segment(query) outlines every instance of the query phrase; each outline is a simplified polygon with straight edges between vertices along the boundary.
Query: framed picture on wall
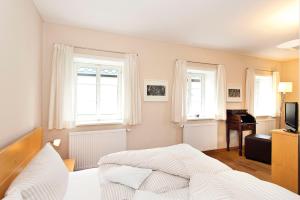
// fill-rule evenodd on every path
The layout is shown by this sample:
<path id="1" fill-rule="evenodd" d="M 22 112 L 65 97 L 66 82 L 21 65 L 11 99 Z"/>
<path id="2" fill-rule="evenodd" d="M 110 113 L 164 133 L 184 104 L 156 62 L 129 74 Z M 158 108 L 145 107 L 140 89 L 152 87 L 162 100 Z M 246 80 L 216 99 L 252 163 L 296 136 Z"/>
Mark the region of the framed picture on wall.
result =
<path id="1" fill-rule="evenodd" d="M 165 80 L 150 80 L 146 79 L 145 81 L 144 79 L 144 101 L 168 101 L 168 82 Z"/>
<path id="2" fill-rule="evenodd" d="M 227 102 L 242 102 L 242 87 L 240 86 L 228 86 L 227 89 Z"/>

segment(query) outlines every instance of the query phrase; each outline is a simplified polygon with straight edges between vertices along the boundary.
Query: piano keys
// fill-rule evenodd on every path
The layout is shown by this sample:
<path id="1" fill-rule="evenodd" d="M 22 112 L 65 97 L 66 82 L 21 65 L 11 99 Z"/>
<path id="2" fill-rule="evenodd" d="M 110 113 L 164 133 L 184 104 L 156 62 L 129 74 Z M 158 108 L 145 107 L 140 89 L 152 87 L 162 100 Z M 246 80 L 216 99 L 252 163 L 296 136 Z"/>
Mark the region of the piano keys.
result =
<path id="1" fill-rule="evenodd" d="M 239 146 L 239 155 L 242 156 L 243 135 L 243 131 L 250 130 L 252 131 L 252 134 L 256 134 L 256 119 L 244 109 L 239 109 L 241 110 L 227 110 L 226 130 L 226 135 L 227 151 L 231 150 L 230 149 L 230 130 L 236 130 L 238 134 Z"/>

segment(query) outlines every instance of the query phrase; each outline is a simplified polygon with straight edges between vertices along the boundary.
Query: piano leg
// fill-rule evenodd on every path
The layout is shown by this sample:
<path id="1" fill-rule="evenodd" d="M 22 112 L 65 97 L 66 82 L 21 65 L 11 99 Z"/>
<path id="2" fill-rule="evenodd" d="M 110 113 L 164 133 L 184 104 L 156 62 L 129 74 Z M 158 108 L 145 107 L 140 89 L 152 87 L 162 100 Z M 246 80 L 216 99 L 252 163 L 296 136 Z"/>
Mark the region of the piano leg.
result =
<path id="1" fill-rule="evenodd" d="M 227 151 L 231 150 L 230 149 L 229 147 L 230 145 L 230 130 L 227 126 L 226 131 L 226 139 L 227 147 Z"/>
<path id="2" fill-rule="evenodd" d="M 243 133 L 242 129 L 240 129 L 238 130 L 239 140 L 239 155 L 242 156 L 242 151 L 243 137 Z"/>

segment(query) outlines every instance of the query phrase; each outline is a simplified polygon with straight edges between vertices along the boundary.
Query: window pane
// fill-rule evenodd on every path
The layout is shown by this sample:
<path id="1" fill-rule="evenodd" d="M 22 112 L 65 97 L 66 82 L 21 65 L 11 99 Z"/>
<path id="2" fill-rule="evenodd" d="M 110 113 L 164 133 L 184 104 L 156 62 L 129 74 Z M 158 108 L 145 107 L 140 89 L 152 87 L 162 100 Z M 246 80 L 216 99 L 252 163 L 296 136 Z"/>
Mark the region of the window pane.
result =
<path id="1" fill-rule="evenodd" d="M 197 89 L 191 89 L 191 97 L 193 100 L 197 100 L 200 101 L 202 96 L 201 92 L 201 88 Z"/>
<path id="2" fill-rule="evenodd" d="M 102 78 L 101 81 L 100 92 L 101 90 L 100 97 L 100 113 L 103 114 L 110 114 L 117 113 L 118 111 L 118 86 L 116 85 L 102 84 L 106 81 L 117 82 L 117 78 L 106 78 Z M 111 80 L 106 80 L 107 79 L 113 79 Z M 103 83 L 102 81 L 103 79 L 104 79 Z"/>
<path id="3" fill-rule="evenodd" d="M 202 100 L 204 93 L 203 95 L 202 88 L 203 84 L 201 74 L 190 74 L 191 80 L 190 78 L 188 93 L 189 97 L 188 98 L 188 116 L 193 117 L 198 117 L 201 115 L 202 111 L 202 104 L 203 104 Z"/>
<path id="4" fill-rule="evenodd" d="M 255 81 L 255 88 L 254 107 L 255 115 L 258 116 L 268 116 L 272 115 L 273 107 L 274 107 L 273 100 L 273 92 L 272 77 L 270 76 L 256 76 Z"/>
<path id="5" fill-rule="evenodd" d="M 96 70 L 95 68 L 85 67 L 79 67 L 77 73 L 77 114 L 84 115 L 96 115 Z"/>
<path id="6" fill-rule="evenodd" d="M 120 115 L 120 111 L 119 86 L 119 79 L 118 77 L 120 72 L 116 69 L 112 68 L 105 68 L 101 70 L 100 87 L 100 115 L 105 118 L 110 117 L 106 115 Z"/>

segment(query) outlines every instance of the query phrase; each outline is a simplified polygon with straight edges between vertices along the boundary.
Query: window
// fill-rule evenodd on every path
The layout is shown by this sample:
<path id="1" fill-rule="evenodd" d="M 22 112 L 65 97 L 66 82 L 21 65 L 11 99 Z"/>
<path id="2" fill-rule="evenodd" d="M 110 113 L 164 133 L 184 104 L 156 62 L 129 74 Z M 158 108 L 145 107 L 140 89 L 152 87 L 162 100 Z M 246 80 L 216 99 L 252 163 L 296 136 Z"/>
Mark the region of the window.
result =
<path id="1" fill-rule="evenodd" d="M 272 116 L 274 112 L 274 102 L 273 87 L 273 83 L 272 76 L 270 75 L 264 76 L 260 75 L 256 75 L 255 78 L 254 97 L 254 114 L 257 116 Z"/>
<path id="2" fill-rule="evenodd" d="M 122 72 L 123 62 L 118 62 L 107 60 L 100 60 L 88 58 L 76 57 L 74 60 L 74 64 L 77 70 L 76 100 L 76 120 L 77 124 L 109 123 L 114 122 L 122 122 L 123 110 L 123 105 Z"/>
<path id="3" fill-rule="evenodd" d="M 216 109 L 215 110 L 216 76 L 216 69 L 204 69 L 202 70 L 188 69 L 187 76 L 188 76 L 187 85 L 187 119 L 212 119 L 215 117 L 215 113 Z"/>

